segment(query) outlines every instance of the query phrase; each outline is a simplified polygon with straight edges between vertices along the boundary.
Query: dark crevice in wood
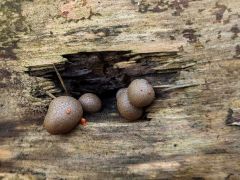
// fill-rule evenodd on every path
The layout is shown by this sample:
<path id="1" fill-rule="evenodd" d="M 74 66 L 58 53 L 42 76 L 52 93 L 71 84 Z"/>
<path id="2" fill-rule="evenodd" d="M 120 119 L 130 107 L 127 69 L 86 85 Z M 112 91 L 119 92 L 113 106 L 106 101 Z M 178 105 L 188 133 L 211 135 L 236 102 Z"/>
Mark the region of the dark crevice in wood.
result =
<path id="1" fill-rule="evenodd" d="M 145 78 L 150 81 L 153 85 L 162 84 L 169 84 L 175 81 L 175 80 L 178 75 L 178 68 L 174 67 L 166 73 L 162 74 L 153 69 L 161 60 L 164 65 L 166 63 L 166 59 L 170 57 L 177 56 L 176 52 L 170 53 L 150 53 L 132 54 L 131 51 L 104 51 L 100 52 L 79 52 L 81 53 L 63 55 L 63 57 L 67 59 L 67 62 L 60 64 L 55 64 L 61 75 L 67 88 L 71 95 L 78 97 L 83 93 L 88 92 L 92 92 L 104 97 L 108 96 L 108 94 L 114 94 L 120 88 L 127 87 L 131 80 L 137 78 Z M 49 65 L 38 67 L 29 67 L 28 73 L 32 76 L 43 77 L 54 82 L 57 88 L 62 89 L 61 85 L 54 70 L 55 69 Z M 43 93 L 35 93 L 34 95 L 42 97 Z"/>
<path id="2" fill-rule="evenodd" d="M 231 125 L 240 126 L 240 108 L 229 108 L 228 113 L 226 120 L 226 123 L 227 125 Z"/>
<path id="3" fill-rule="evenodd" d="M 74 54 L 61 55 L 67 60 L 63 63 L 55 65 L 59 72 L 70 95 L 78 99 L 83 93 L 91 92 L 97 94 L 102 99 L 104 106 L 102 114 L 106 114 L 116 111 L 116 105 L 113 103 L 116 102 L 115 96 L 117 91 L 121 88 L 127 87 L 131 81 L 137 78 L 145 78 L 155 87 L 156 97 L 158 99 L 163 99 L 168 96 L 168 92 L 164 92 L 158 85 L 170 85 L 169 88 L 173 88 L 172 85 L 174 85 L 177 80 L 180 71 L 185 68 L 189 62 L 183 62 L 175 61 L 175 59 L 181 57 L 175 52 L 163 52 L 141 53 L 133 53 L 130 51 L 103 51 L 99 52 L 81 52 Z M 46 94 L 46 89 L 56 96 L 64 94 L 64 90 L 51 63 L 50 65 L 46 65 L 30 67 L 28 72 L 31 76 L 42 77 L 43 81 L 36 89 L 32 91 L 32 96 L 43 99 L 48 97 Z M 150 120 L 147 113 L 141 119 Z M 44 80 L 49 82 L 53 82 L 50 86 L 49 83 L 44 83 Z M 56 92 L 61 92 L 58 94 L 54 93 Z M 158 67 L 161 69 L 154 69 Z"/>

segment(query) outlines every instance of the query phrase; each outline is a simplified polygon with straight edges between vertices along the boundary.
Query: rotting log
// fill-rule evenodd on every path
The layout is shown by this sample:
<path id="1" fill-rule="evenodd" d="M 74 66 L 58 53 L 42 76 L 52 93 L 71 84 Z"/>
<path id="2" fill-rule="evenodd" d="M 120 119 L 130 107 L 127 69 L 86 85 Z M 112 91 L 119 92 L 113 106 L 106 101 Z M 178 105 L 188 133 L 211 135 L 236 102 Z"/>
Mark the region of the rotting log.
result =
<path id="1" fill-rule="evenodd" d="M 0 178 L 51 179 L 67 178 L 108 179 L 118 178 L 127 179 L 240 179 L 240 162 L 239 119 L 240 83 L 239 79 L 240 71 L 240 2 L 235 0 L 146 0 L 142 1 L 128 0 L 117 1 L 109 0 L 102 1 L 88 0 L 71 1 L 19 0 L 1 0 L 0 5 L 0 127 Z M 58 68 L 71 94 L 76 97 L 85 92 L 98 92 L 105 104 L 103 112 L 88 116 L 88 127 L 78 127 L 72 133 L 62 136 L 50 136 L 42 127 L 43 118 L 50 100 L 46 95 L 46 91 L 59 95 L 63 93 L 54 71 L 53 64 Z M 157 93 L 157 99 L 146 111 L 146 117 L 141 121 L 134 123 L 125 123 L 116 112 L 114 94 L 118 88 L 125 87 L 133 78 L 144 77 L 154 85 Z"/>

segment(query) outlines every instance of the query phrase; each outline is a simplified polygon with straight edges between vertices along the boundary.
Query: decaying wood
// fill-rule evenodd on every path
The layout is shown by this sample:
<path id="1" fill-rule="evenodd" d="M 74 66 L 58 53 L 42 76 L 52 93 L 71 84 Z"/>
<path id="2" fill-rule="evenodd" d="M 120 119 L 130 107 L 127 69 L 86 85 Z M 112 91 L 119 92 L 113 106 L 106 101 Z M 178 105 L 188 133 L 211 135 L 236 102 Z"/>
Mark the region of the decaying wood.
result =
<path id="1" fill-rule="evenodd" d="M 107 0 L 103 1 L 83 0 L 74 1 L 18 0 L 1 0 L 0 5 L 0 154 L 0 178 L 45 179 L 75 178 L 100 179 L 127 178 L 134 179 L 240 179 L 240 154 L 239 127 L 235 123 L 239 114 L 239 109 L 236 105 L 240 97 L 240 36 L 240 2 L 235 0 L 148 0 L 144 1 L 126 0 L 119 1 Z M 42 121 L 48 105 L 51 99 L 45 94 L 48 92 L 57 96 L 63 93 L 52 64 L 58 68 L 70 93 L 76 97 L 85 92 L 98 92 L 104 100 L 105 106 L 103 112 L 87 116 L 89 122 L 87 127 L 78 126 L 72 133 L 62 136 L 51 136 L 42 128 Z M 157 93 L 157 100 L 146 111 L 146 119 L 135 123 L 127 123 L 121 119 L 115 109 L 114 93 L 118 88 L 127 86 L 130 80 L 143 76 L 153 84 Z"/>

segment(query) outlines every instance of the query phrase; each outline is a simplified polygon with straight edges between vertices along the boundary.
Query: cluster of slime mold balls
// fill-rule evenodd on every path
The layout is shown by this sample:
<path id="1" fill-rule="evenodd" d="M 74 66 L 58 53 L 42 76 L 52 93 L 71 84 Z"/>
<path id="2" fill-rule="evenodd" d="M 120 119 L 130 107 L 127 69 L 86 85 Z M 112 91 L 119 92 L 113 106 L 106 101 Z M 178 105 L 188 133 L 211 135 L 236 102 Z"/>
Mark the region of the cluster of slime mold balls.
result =
<path id="1" fill-rule="evenodd" d="M 43 124 L 45 129 L 51 134 L 64 134 L 69 132 L 77 126 L 83 117 L 83 112 L 91 113 L 95 113 L 101 110 L 102 106 L 102 102 L 100 98 L 96 95 L 92 93 L 84 93 L 78 100 L 70 96 L 60 96 L 53 99 L 50 104 L 46 115 Z M 150 105 L 153 101 L 155 97 L 155 93 L 153 88 L 151 84 L 147 80 L 143 79 L 134 79 L 127 88 L 119 89 L 116 95 L 117 103 L 117 108 L 120 115 L 124 118 L 129 121 L 134 121 L 142 117 L 143 113 L 143 108 Z"/>

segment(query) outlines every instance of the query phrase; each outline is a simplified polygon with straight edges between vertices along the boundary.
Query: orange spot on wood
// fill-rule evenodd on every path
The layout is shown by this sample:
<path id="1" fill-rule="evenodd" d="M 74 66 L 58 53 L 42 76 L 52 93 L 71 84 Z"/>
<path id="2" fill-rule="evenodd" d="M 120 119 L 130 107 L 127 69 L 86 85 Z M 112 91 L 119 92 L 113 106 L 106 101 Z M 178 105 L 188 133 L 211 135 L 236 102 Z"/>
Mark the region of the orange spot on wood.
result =
<path id="1" fill-rule="evenodd" d="M 87 124 L 87 120 L 85 118 L 81 118 L 80 123 L 81 125 L 86 126 Z"/>

